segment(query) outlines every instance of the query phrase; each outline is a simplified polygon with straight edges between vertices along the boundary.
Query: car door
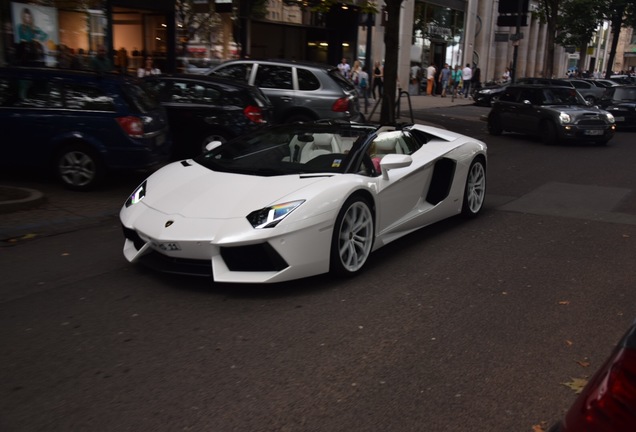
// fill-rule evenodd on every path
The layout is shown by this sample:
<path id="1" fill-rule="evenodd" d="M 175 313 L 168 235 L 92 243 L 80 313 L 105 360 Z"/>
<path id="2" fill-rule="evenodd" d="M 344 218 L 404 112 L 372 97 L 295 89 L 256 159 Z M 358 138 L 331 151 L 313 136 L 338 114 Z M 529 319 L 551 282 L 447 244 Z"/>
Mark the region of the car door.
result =
<path id="1" fill-rule="evenodd" d="M 414 229 L 421 226 L 424 215 L 435 206 L 425 201 L 434 165 L 430 154 L 422 151 L 420 155 L 415 153 L 420 146 L 417 140 L 407 131 L 393 131 L 381 135 L 371 143 L 371 147 L 390 149 L 384 156 L 391 154 L 408 155 L 412 157 L 413 161 L 410 166 L 391 170 L 387 180 L 381 176 L 376 178 L 378 191 L 377 196 L 379 212 L 379 219 L 377 223 L 377 234 L 385 234 Z"/>
<path id="2" fill-rule="evenodd" d="M 282 122 L 287 116 L 287 112 L 295 106 L 296 93 L 294 89 L 293 80 L 292 67 L 287 65 L 278 65 L 263 63 L 259 63 L 252 84 L 260 88 L 272 103 L 276 122 Z"/>
<path id="3" fill-rule="evenodd" d="M 519 99 L 519 103 L 514 118 L 516 130 L 519 132 L 536 135 L 539 129 L 540 113 L 540 109 L 538 108 L 542 103 L 543 99 L 542 94 L 542 88 L 525 88 L 520 92 Z"/>
<path id="4" fill-rule="evenodd" d="M 50 159 L 54 151 L 52 140 L 59 133 L 59 129 L 66 123 L 65 116 L 60 114 L 63 110 L 61 82 L 49 79 L 45 76 L 31 76 L 27 74 L 20 77 L 8 76 L 0 78 L 0 87 L 2 95 L 0 99 L 0 127 L 2 131 L 1 150 L 3 155 L 0 164 L 6 166 L 34 166 L 41 165 Z"/>
<path id="5" fill-rule="evenodd" d="M 502 127 L 506 130 L 514 132 L 519 130 L 519 126 L 518 111 L 520 107 L 519 96 L 522 88 L 514 87 L 508 87 L 503 93 L 494 109 L 500 119 Z"/>

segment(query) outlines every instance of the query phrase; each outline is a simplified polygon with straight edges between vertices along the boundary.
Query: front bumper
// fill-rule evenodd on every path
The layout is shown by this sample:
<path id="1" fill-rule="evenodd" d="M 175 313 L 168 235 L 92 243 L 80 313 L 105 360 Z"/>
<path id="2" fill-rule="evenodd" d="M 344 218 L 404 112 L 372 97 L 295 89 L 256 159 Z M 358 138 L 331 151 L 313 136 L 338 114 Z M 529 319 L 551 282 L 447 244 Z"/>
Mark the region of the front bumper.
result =
<path id="1" fill-rule="evenodd" d="M 559 137 L 564 140 L 589 141 L 608 141 L 615 135 L 616 129 L 616 124 L 594 125 L 587 125 L 569 124 L 567 125 L 562 125 L 559 129 Z"/>

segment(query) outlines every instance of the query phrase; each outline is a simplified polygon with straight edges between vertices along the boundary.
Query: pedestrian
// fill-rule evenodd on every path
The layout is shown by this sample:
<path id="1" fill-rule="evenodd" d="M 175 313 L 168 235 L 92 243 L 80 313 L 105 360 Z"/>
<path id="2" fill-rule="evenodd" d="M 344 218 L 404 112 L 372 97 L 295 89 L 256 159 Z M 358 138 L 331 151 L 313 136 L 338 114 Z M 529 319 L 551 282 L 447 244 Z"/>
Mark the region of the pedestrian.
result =
<path id="1" fill-rule="evenodd" d="M 509 82 L 511 79 L 511 74 L 510 69 L 511 68 L 507 67 L 502 75 L 502 82 L 505 83 Z"/>
<path id="2" fill-rule="evenodd" d="M 123 47 L 122 47 L 116 52 L 115 59 L 115 65 L 120 73 L 122 74 L 126 74 L 128 69 L 128 55 L 127 50 Z"/>
<path id="3" fill-rule="evenodd" d="M 426 91 L 427 95 L 435 95 L 434 92 L 434 86 L 436 69 L 434 65 L 431 63 L 427 68 L 427 86 Z"/>
<path id="4" fill-rule="evenodd" d="M 461 84 L 462 76 L 462 70 L 460 69 L 460 65 L 455 65 L 455 67 L 451 75 L 451 92 L 453 96 L 456 96 L 456 93 Z"/>
<path id="5" fill-rule="evenodd" d="M 410 73 L 410 77 L 409 94 L 414 95 L 419 94 L 420 92 L 421 66 L 417 63 L 412 63 Z"/>
<path id="6" fill-rule="evenodd" d="M 445 63 L 443 69 L 442 69 L 438 79 L 440 84 L 441 84 L 441 97 L 446 97 L 446 93 L 451 77 L 451 71 L 449 67 L 448 63 Z"/>
<path id="7" fill-rule="evenodd" d="M 364 110 L 365 114 L 368 114 L 369 102 L 368 95 L 369 81 L 369 77 L 366 71 L 366 67 L 360 69 L 358 73 L 358 82 L 357 86 L 359 97 L 362 97 L 364 100 Z"/>
<path id="8" fill-rule="evenodd" d="M 471 88 L 472 88 L 472 93 L 481 89 L 480 72 L 481 72 L 479 67 L 475 67 L 475 68 L 473 72 Z"/>
<path id="9" fill-rule="evenodd" d="M 383 69 L 382 65 L 380 61 L 376 61 L 373 72 L 373 82 L 372 95 L 375 100 L 376 98 L 376 87 L 378 91 L 377 93 L 378 95 L 377 97 L 378 99 L 382 98 L 383 94 Z"/>
<path id="10" fill-rule="evenodd" d="M 359 60 L 355 60 L 351 69 L 350 74 L 350 78 L 353 83 L 357 87 L 359 83 L 359 77 L 361 70 L 362 72 L 361 64 Z"/>
<path id="11" fill-rule="evenodd" d="M 472 70 L 470 66 L 470 64 L 466 64 L 462 71 L 463 92 L 464 98 L 468 98 L 470 91 L 471 84 L 472 80 Z"/>
<path id="12" fill-rule="evenodd" d="M 152 57 L 149 56 L 145 58 L 145 63 L 144 67 L 138 69 L 137 74 L 139 78 L 146 76 L 156 75 L 160 75 L 161 73 L 160 69 L 154 67 Z"/>
<path id="13" fill-rule="evenodd" d="M 343 57 L 341 61 L 337 66 L 341 74 L 344 78 L 349 78 L 351 69 L 349 64 L 347 63 L 347 59 Z"/>
<path id="14" fill-rule="evenodd" d="M 97 50 L 97 54 L 92 57 L 90 64 L 90 68 L 95 71 L 100 72 L 110 72 L 113 68 L 112 63 L 106 54 L 106 50 L 104 46 L 100 45 Z"/>

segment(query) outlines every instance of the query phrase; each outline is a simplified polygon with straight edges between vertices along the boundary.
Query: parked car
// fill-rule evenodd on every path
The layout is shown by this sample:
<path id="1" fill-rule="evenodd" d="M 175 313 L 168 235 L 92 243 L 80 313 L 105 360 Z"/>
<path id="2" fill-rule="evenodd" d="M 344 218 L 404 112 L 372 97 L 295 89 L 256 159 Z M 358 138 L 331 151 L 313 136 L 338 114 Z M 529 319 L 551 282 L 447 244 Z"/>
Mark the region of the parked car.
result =
<path id="1" fill-rule="evenodd" d="M 629 329 L 614 349 L 606 361 L 588 382 L 566 414 L 563 420 L 550 428 L 548 432 L 623 432 L 636 430 L 636 321 Z"/>
<path id="2" fill-rule="evenodd" d="M 608 89 L 603 99 L 599 100 L 599 105 L 606 110 L 614 115 L 618 130 L 632 128 L 636 128 L 636 86 L 617 86 Z"/>
<path id="3" fill-rule="evenodd" d="M 477 91 L 472 95 L 476 105 L 481 106 L 492 106 L 493 102 L 499 98 L 511 83 L 504 83 L 485 87 Z M 554 79 L 535 77 L 523 77 L 515 81 L 515 84 L 555 85 L 556 86 L 573 87 L 572 83 L 568 80 Z"/>
<path id="4" fill-rule="evenodd" d="M 514 132 L 538 136 L 547 144 L 554 144 L 560 141 L 590 141 L 603 146 L 614 136 L 616 127 L 613 115 L 608 112 L 597 107 L 590 106 L 574 88 L 550 86 L 522 85 L 510 85 L 492 107 L 487 119 L 489 132 L 493 135 L 499 135 L 503 132 Z"/>
<path id="5" fill-rule="evenodd" d="M 607 79 L 596 78 L 592 79 L 585 79 L 583 80 L 589 82 L 598 87 L 610 88 L 611 87 L 619 86 L 622 84 L 619 84 L 614 81 Z"/>
<path id="6" fill-rule="evenodd" d="M 585 80 L 574 79 L 570 79 L 569 81 L 583 97 L 584 99 L 592 104 L 594 104 L 604 96 L 606 88 L 599 87 Z"/>
<path id="7" fill-rule="evenodd" d="M 363 121 L 364 117 L 359 108 L 358 96 L 354 85 L 340 74 L 336 67 L 312 63 L 305 63 L 282 60 L 231 60 L 213 68 L 210 74 L 255 85 L 261 89 L 274 105 L 275 122 L 279 123 L 301 121 L 311 121 L 321 119 L 337 119 L 357 121 Z"/>
<path id="8" fill-rule="evenodd" d="M 86 190 L 95 186 L 102 178 L 105 171 L 125 169 L 132 170 L 152 168 L 169 159 L 171 145 L 168 135 L 168 125 L 164 109 L 134 79 L 114 74 L 102 74 L 46 68 L 0 67 L 0 130 L 2 134 L 2 154 L 0 166 L 51 169 L 65 186 L 78 190 Z"/>
<path id="9" fill-rule="evenodd" d="M 477 139 L 429 126 L 382 127 L 338 121 L 322 121 L 314 123 L 292 123 L 266 128 L 216 147 L 211 143 L 209 151 L 191 160 L 176 162 L 160 169 L 144 181 L 129 197 L 119 213 L 125 238 L 123 252 L 127 261 L 149 265 L 161 271 L 212 277 L 216 282 L 253 283 L 281 282 L 328 272 L 350 276 L 362 270 L 371 252 L 417 229 L 454 215 L 477 216 L 482 209 L 486 192 L 486 145 Z"/>
<path id="10" fill-rule="evenodd" d="M 271 123 L 273 116 L 272 104 L 257 87 L 250 85 L 213 76 L 186 74 L 166 74 L 146 77 L 142 81 L 153 92 L 166 110 L 173 141 L 174 156 L 179 158 L 193 157 L 201 153 L 209 142 L 214 141 L 225 142 L 240 135 L 247 133 Z"/>

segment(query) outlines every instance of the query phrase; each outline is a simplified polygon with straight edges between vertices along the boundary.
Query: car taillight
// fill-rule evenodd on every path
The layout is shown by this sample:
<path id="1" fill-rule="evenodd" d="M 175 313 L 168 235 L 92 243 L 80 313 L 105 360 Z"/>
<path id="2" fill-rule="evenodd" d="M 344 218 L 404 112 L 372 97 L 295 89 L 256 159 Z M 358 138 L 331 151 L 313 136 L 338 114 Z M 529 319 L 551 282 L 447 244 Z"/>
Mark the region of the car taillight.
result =
<path id="1" fill-rule="evenodd" d="M 256 123 L 263 123 L 266 121 L 263 117 L 262 111 L 259 107 L 255 106 L 247 106 L 243 111 L 245 116 L 253 122 Z"/>
<path id="2" fill-rule="evenodd" d="M 632 328 L 622 343 L 615 350 L 600 370 L 595 374 L 566 415 L 562 431 L 567 432 L 603 432 L 636 431 L 636 349 L 633 345 L 633 340 L 636 336 L 635 328 Z M 631 332 L 632 345 L 627 344 Z"/>
<path id="3" fill-rule="evenodd" d="M 337 112 L 345 112 L 349 110 L 349 98 L 347 97 L 342 97 L 335 101 L 333 105 L 332 106 L 332 111 Z"/>
<path id="4" fill-rule="evenodd" d="M 134 138 L 142 138 L 144 133 L 143 121 L 139 118 L 134 116 L 127 116 L 125 117 L 120 117 L 116 118 L 117 121 L 126 134 Z"/>

